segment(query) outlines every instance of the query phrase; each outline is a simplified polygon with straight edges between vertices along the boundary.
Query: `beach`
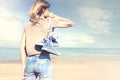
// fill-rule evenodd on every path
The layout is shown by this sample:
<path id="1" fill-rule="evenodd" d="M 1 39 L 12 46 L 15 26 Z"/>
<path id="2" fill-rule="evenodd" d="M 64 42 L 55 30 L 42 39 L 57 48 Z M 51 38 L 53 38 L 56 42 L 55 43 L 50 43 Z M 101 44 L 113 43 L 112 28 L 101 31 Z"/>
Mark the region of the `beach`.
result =
<path id="1" fill-rule="evenodd" d="M 54 80 L 120 80 L 119 73 L 120 75 L 120 59 L 118 58 L 106 58 L 90 57 L 64 57 L 58 56 L 56 57 L 52 57 L 52 61 L 54 73 Z M 12 61 L 8 62 L 0 62 L 0 80 L 22 80 L 22 66 L 20 61 Z"/>

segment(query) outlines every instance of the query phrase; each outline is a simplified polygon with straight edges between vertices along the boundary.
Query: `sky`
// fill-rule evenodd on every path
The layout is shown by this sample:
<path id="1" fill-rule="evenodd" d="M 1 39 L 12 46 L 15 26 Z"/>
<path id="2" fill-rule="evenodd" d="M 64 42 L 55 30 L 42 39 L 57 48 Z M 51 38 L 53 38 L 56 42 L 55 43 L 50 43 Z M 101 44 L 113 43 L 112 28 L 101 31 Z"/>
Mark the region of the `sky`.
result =
<path id="1" fill-rule="evenodd" d="M 120 4 L 119 6 L 120 0 L 67 0 L 69 1 L 61 0 L 47 0 L 51 5 L 50 11 L 59 16 L 67 18 L 73 21 L 74 22 L 74 26 L 70 28 L 59 28 L 55 29 L 55 36 L 58 37 L 58 41 L 60 45 L 60 47 L 78 47 L 97 48 L 120 48 L 120 42 L 119 44 L 120 38 Z M 28 12 L 35 0 L 0 0 L 0 47 L 13 47 L 18 48 L 25 23 L 29 20 Z"/>

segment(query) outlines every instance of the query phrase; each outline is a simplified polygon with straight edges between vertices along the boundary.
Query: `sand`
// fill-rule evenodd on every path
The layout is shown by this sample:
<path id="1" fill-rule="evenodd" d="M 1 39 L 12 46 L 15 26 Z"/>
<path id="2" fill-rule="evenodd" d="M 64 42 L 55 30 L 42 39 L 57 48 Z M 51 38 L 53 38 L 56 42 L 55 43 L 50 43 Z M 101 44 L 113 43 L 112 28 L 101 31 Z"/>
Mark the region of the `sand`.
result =
<path id="1" fill-rule="evenodd" d="M 120 80 L 120 59 L 114 58 L 94 58 L 90 57 L 92 58 L 74 57 L 52 57 L 53 66 L 54 74 L 54 80 Z M 0 62 L 0 80 L 22 80 L 22 71 L 21 73 L 22 69 L 21 70 L 22 66 L 20 62 L 20 61 L 13 61 L 9 62 Z"/>

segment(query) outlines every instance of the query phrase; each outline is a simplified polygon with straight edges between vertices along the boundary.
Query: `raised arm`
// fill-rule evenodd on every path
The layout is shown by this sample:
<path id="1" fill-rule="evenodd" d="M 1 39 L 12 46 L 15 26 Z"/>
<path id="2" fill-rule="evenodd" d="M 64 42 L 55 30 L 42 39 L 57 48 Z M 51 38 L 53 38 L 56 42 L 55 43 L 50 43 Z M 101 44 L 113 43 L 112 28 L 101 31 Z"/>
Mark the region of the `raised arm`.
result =
<path id="1" fill-rule="evenodd" d="M 52 13 L 50 13 L 50 17 L 51 17 L 56 21 L 55 26 L 55 27 L 60 28 L 64 28 L 71 27 L 75 24 L 70 20 L 65 18 L 55 15 Z"/>
<path id="2" fill-rule="evenodd" d="M 23 32 L 20 44 L 20 52 L 22 64 L 22 68 L 24 72 L 24 70 L 26 61 L 26 57 L 25 44 L 25 32 Z"/>

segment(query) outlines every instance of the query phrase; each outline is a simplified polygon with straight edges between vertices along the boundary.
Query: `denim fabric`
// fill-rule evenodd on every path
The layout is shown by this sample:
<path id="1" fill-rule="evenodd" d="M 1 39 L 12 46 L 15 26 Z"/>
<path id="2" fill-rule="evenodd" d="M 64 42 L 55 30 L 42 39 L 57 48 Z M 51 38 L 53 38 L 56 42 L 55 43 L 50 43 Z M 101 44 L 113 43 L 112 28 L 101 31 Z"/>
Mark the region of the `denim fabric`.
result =
<path id="1" fill-rule="evenodd" d="M 39 77 L 39 80 L 52 80 L 53 75 L 51 62 L 50 58 L 48 54 L 44 55 L 36 56 L 31 56 L 27 57 L 26 65 L 25 70 L 25 80 L 36 80 L 37 77 Z"/>

